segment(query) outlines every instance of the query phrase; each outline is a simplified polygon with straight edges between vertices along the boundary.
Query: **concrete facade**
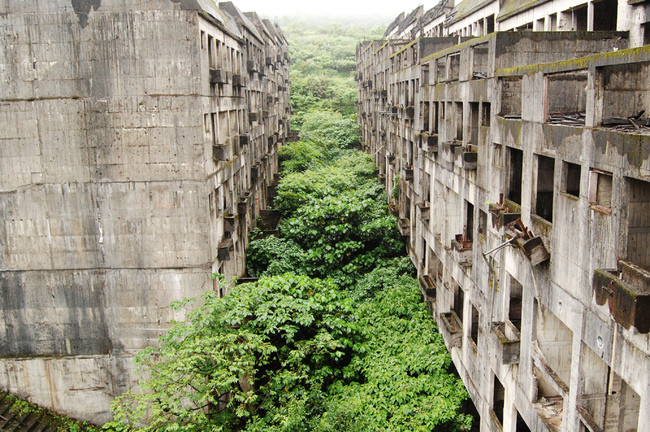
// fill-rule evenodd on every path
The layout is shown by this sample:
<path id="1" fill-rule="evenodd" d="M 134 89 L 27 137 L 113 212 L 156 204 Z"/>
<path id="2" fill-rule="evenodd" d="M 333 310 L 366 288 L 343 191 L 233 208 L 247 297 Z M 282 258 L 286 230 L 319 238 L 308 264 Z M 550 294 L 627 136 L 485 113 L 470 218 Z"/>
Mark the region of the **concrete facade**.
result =
<path id="1" fill-rule="evenodd" d="M 638 46 L 650 44 L 650 6 L 647 1 L 641 0 L 620 1 L 616 0 L 465 0 L 440 0 L 436 5 L 424 12 L 421 5 L 408 15 L 402 14 L 387 28 L 384 38 L 391 39 L 406 39 L 418 37 L 465 36 L 483 36 L 495 31 L 524 30 L 547 31 L 629 31 L 630 46 Z"/>
<path id="2" fill-rule="evenodd" d="M 477 410 L 480 431 L 650 431 L 650 199 L 650 122 L 644 110 L 650 107 L 650 46 L 639 46 L 631 36 L 638 30 L 626 32 L 498 32 L 471 38 L 447 37 L 385 40 L 361 43 L 358 49 L 359 113 L 365 147 L 374 157 L 387 190 L 393 190 L 391 206 L 408 241 L 410 257 L 418 270 L 421 290 Z"/>
<path id="3" fill-rule="evenodd" d="M 53 0 L 46 1 L 0 1 L 0 28 L 4 39 L 0 49 L 0 336 L 0 388 L 76 418 L 99 422 L 110 419 L 109 402 L 134 383 L 132 355 L 155 342 L 173 319 L 183 318 L 168 308 L 170 301 L 197 296 L 211 288 L 212 271 L 238 277 L 244 273 L 247 235 L 264 210 L 277 173 L 277 151 L 289 131 L 288 66 L 287 42 L 278 27 L 254 14 L 244 14 L 231 3 L 216 4 L 209 0 Z"/>

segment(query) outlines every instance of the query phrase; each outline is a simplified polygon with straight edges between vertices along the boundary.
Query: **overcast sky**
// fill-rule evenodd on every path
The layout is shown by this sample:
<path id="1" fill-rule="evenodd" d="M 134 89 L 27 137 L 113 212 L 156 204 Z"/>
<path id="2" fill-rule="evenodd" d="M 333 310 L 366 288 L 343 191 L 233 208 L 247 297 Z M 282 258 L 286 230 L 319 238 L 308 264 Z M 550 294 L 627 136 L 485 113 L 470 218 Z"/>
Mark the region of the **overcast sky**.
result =
<path id="1" fill-rule="evenodd" d="M 424 4 L 428 8 L 432 7 L 440 0 L 323 0 L 319 1 L 309 0 L 233 0 L 234 4 L 243 12 L 254 11 L 261 15 L 268 17 L 291 16 L 340 16 L 349 17 L 354 16 L 363 17 L 368 15 L 379 16 L 384 16 L 391 19 L 404 11 L 411 11 L 420 4 Z"/>

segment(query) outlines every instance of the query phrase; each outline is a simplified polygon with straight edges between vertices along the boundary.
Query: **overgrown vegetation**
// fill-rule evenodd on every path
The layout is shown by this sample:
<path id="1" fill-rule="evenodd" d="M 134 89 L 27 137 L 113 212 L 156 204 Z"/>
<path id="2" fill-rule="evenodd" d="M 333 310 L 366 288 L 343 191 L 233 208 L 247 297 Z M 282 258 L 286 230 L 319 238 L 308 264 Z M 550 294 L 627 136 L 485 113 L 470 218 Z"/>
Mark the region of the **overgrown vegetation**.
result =
<path id="1" fill-rule="evenodd" d="M 356 46 L 361 39 L 381 39 L 384 28 L 378 27 L 373 29 L 335 24 L 324 26 L 305 26 L 304 21 L 291 21 L 283 23 L 282 27 L 290 43 L 291 68 L 290 72 L 291 88 L 291 104 L 293 109 L 292 124 L 295 129 L 302 129 L 305 114 L 315 111 L 339 112 L 344 117 L 353 116 L 356 112 L 357 89 L 354 79 L 356 65 L 355 54 Z"/>
<path id="2" fill-rule="evenodd" d="M 291 49 L 303 75 L 295 101 L 302 140 L 283 147 L 280 154 L 283 170 L 274 205 L 283 213 L 278 236 L 265 237 L 258 231 L 248 250 L 247 261 L 250 274 L 261 278 L 256 282 L 236 285 L 224 299 L 210 291 L 197 302 L 190 300 L 173 305 L 182 309 L 192 302 L 194 309 L 184 322 L 175 324 L 160 341 L 160 347 L 144 350 L 136 358 L 143 375 L 138 392 L 127 393 L 114 402 L 115 420 L 105 429 L 155 431 L 462 431 L 470 430 L 472 418 L 461 411 L 468 396 L 460 380 L 449 372 L 451 359 L 420 296 L 413 267 L 406 256 L 395 218 L 389 215 L 385 192 L 376 179 L 376 170 L 369 156 L 359 150 L 359 128 L 344 99 L 355 91 L 353 83 L 336 97 L 342 103 L 329 106 L 327 97 L 320 97 L 308 75 L 327 76 L 330 70 L 348 74 L 355 51 L 351 45 L 338 56 L 327 50 L 326 39 L 346 33 L 341 27 L 317 37 L 309 32 L 312 42 Z M 220 286 L 229 283 L 216 274 Z"/>

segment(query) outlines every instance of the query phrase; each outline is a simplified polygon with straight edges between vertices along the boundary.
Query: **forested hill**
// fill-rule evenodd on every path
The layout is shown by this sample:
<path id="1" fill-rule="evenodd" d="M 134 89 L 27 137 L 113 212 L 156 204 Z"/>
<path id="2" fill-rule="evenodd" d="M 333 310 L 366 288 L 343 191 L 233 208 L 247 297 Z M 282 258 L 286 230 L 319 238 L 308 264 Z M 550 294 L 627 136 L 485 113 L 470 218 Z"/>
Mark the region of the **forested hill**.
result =
<path id="1" fill-rule="evenodd" d="M 332 24 L 320 26 L 314 24 L 307 26 L 298 21 L 287 21 L 282 27 L 289 42 L 290 56 L 291 102 L 294 113 L 292 117 L 292 126 L 300 130 L 304 114 L 311 111 L 324 110 L 336 111 L 346 117 L 356 113 L 355 101 L 358 95 L 354 79 L 356 64 L 355 59 L 356 47 L 360 40 L 380 38 L 384 31 L 383 27 L 369 28 Z"/>

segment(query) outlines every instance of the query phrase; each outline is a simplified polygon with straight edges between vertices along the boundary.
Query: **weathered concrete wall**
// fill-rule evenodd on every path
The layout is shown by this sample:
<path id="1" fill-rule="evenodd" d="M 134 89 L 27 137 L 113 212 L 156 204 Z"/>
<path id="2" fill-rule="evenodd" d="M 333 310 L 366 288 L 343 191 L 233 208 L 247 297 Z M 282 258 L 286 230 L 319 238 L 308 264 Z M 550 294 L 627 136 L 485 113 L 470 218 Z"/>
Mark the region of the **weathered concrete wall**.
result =
<path id="1" fill-rule="evenodd" d="M 481 431 L 646 430 L 650 416 L 650 373 L 648 288 L 647 209 L 650 186 L 650 126 L 647 114 L 633 121 L 648 94 L 646 72 L 650 59 L 648 47 L 629 49 L 623 34 L 508 32 L 476 38 L 422 57 L 412 51 L 420 46 L 403 40 L 367 42 L 358 47 L 359 110 L 364 144 L 375 161 L 389 191 L 398 177 L 399 198 L 390 200 L 409 245 L 409 253 L 418 270 L 422 291 L 478 412 Z M 503 243 L 516 236 L 517 248 Z M 507 223 L 520 219 L 518 229 Z"/>
<path id="2" fill-rule="evenodd" d="M 0 387 L 75 417 L 101 422 L 109 419 L 108 402 L 134 383 L 132 356 L 141 348 L 154 344 L 171 320 L 183 317 L 167 308 L 171 301 L 196 296 L 212 287 L 209 274 L 215 270 L 233 276 L 243 273 L 246 238 L 260 209 L 266 207 L 266 190 L 277 172 L 276 152 L 288 129 L 288 78 L 286 41 L 277 28 L 258 19 L 242 23 L 238 9 L 220 13 L 213 3 L 202 0 L 164 0 L 125 2 L 114 0 L 57 0 L 0 3 L 0 26 L 4 41 L 0 49 L 0 330 Z M 230 78 L 237 73 L 243 86 L 232 81 L 213 85 L 205 33 L 229 48 L 235 61 L 220 65 Z M 246 43 L 253 33 L 266 74 L 246 70 L 249 53 Z M 229 157 L 224 160 L 215 157 L 215 144 L 227 145 Z M 237 215 L 238 229 L 224 230 L 226 216 Z M 228 256 L 219 255 L 219 246 L 229 240 L 234 246 Z M 246 195 L 254 205 L 238 206 Z"/>

